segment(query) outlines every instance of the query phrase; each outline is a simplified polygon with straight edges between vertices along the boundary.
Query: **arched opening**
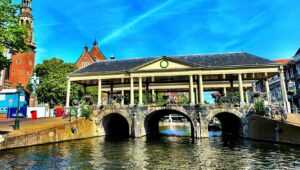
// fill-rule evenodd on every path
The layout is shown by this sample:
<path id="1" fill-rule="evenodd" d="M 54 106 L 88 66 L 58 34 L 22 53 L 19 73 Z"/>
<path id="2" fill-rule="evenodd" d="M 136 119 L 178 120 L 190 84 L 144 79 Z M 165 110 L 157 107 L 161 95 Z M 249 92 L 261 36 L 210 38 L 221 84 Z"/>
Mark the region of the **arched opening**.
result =
<path id="1" fill-rule="evenodd" d="M 189 136 L 194 137 L 194 129 L 192 121 L 187 115 L 181 112 L 174 110 L 168 109 L 164 109 L 162 110 L 154 111 L 145 118 L 144 126 L 146 131 L 147 136 L 165 136 L 163 135 L 172 136 Z M 164 132 L 164 131 L 168 131 L 169 132 Z"/>
<path id="2" fill-rule="evenodd" d="M 242 132 L 242 126 L 241 119 L 236 115 L 232 113 L 226 112 L 222 112 L 217 114 L 211 119 L 211 120 L 208 126 L 209 131 L 213 134 L 214 134 L 219 131 L 222 132 L 218 134 L 225 135 L 240 136 Z"/>
<path id="3" fill-rule="evenodd" d="M 104 117 L 102 123 L 103 126 L 105 131 L 105 135 L 112 138 L 128 138 L 129 136 L 129 125 L 126 119 L 121 115 L 116 113 L 112 113 Z"/>

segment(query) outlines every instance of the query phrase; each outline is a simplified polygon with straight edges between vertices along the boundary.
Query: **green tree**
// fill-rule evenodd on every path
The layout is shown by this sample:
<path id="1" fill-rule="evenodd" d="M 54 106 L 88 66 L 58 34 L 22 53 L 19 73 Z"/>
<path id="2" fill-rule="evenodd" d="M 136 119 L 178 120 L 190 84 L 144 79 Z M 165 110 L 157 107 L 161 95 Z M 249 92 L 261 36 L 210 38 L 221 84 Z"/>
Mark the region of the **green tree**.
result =
<path id="1" fill-rule="evenodd" d="M 23 52 L 28 50 L 28 48 L 24 41 L 27 35 L 28 26 L 21 26 L 19 23 L 18 11 L 20 7 L 20 5 L 12 3 L 12 0 L 1 0 L 0 3 L 0 71 L 1 69 L 9 67 L 10 63 L 11 63 L 4 55 L 5 51 L 7 50 L 11 52 Z"/>
<path id="2" fill-rule="evenodd" d="M 37 75 L 40 79 L 40 83 L 37 88 L 37 91 L 36 91 L 39 101 L 47 103 L 50 103 L 52 106 L 60 103 L 65 104 L 67 85 L 67 74 L 76 70 L 77 69 L 75 64 L 68 63 L 64 63 L 64 61 L 60 59 L 54 58 L 53 58 L 49 60 L 44 60 L 42 64 L 37 64 L 35 68 L 35 71 Z M 73 85 L 72 83 L 71 97 L 71 101 L 78 98 L 78 96 L 82 95 L 83 93 L 82 87 L 78 85 Z"/>

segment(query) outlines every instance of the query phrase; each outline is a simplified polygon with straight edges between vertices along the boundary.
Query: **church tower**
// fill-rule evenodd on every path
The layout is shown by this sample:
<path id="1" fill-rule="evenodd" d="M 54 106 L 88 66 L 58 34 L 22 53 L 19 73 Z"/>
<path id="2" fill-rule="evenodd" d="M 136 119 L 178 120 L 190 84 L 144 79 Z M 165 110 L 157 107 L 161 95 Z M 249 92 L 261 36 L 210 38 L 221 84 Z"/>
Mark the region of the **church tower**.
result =
<path id="1" fill-rule="evenodd" d="M 25 40 L 26 44 L 33 50 L 37 47 L 36 46 L 33 39 L 33 21 L 32 10 L 31 6 L 32 0 L 22 0 L 22 5 L 20 11 L 20 24 L 23 25 L 27 25 L 28 27 L 28 35 Z"/>
<path id="2" fill-rule="evenodd" d="M 27 87 L 26 86 L 29 81 L 31 76 L 32 76 L 34 69 L 35 52 L 36 46 L 33 35 L 34 35 L 33 26 L 33 21 L 32 8 L 31 3 L 32 5 L 32 0 L 22 0 L 22 4 L 20 10 L 19 21 L 20 25 L 24 25 L 28 26 L 28 34 L 26 38 L 25 37 L 25 42 L 28 46 L 31 49 L 27 52 L 23 53 L 13 53 L 11 57 L 11 63 L 12 61 L 9 71 L 9 81 L 12 85 L 13 89 L 18 83 L 21 83 L 23 87 Z"/>

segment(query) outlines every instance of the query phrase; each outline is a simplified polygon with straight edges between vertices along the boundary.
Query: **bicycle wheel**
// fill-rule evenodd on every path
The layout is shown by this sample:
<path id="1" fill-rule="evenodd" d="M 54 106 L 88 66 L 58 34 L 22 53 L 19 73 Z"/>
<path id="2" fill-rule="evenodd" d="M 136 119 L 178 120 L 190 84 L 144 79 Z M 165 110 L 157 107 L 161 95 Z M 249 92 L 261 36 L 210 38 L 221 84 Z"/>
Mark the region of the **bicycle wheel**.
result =
<path id="1" fill-rule="evenodd" d="M 287 115 L 284 111 L 282 114 L 281 112 L 281 120 L 283 121 L 287 119 Z"/>
<path id="2" fill-rule="evenodd" d="M 276 112 L 277 111 L 273 109 L 272 108 L 270 117 L 273 119 L 274 119 Z"/>

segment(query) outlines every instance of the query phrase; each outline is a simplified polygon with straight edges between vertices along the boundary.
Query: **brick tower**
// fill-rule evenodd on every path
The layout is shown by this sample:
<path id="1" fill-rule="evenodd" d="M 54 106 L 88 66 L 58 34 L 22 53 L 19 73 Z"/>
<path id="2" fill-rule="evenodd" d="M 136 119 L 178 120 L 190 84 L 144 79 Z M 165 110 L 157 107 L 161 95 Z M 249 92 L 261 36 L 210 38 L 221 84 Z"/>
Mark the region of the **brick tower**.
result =
<path id="1" fill-rule="evenodd" d="M 34 68 L 35 52 L 36 46 L 33 40 L 33 21 L 32 10 L 31 6 L 32 0 L 22 0 L 22 4 L 20 10 L 20 21 L 19 21 L 21 25 L 27 25 L 29 29 L 27 37 L 25 39 L 26 44 L 27 44 L 30 49 L 28 52 L 24 53 L 16 53 L 11 56 L 11 61 L 12 63 L 10 67 L 9 74 L 9 80 L 13 87 L 17 86 L 15 85 L 19 83 L 21 83 L 25 88 L 33 72 Z"/>

